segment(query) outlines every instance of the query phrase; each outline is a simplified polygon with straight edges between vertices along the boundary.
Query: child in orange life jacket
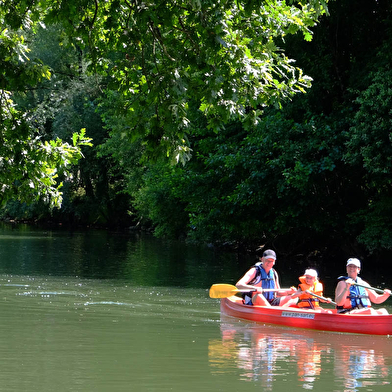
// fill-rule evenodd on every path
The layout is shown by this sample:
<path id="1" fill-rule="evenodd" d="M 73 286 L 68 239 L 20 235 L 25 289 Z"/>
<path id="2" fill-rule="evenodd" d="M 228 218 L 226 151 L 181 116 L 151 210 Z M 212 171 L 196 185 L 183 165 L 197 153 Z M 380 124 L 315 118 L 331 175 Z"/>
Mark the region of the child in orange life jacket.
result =
<path id="1" fill-rule="evenodd" d="M 321 309 L 319 304 L 320 300 L 319 298 L 305 292 L 308 291 L 313 293 L 318 296 L 323 296 L 323 285 L 318 280 L 318 274 L 316 270 L 312 269 L 307 269 L 303 276 L 299 277 L 300 283 L 298 287 L 298 291 L 292 295 L 292 299 L 298 297 L 299 299 L 297 306 L 301 308 L 310 309 Z M 333 301 L 328 297 L 327 300 L 322 302 L 329 302 Z"/>

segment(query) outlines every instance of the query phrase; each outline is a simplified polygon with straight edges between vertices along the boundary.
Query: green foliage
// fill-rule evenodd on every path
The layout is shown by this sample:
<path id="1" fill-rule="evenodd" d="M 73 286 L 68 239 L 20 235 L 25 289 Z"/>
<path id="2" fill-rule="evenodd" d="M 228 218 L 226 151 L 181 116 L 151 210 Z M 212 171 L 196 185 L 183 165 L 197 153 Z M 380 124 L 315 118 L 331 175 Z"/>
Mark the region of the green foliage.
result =
<path id="1" fill-rule="evenodd" d="M 378 57 L 374 59 L 374 70 L 368 75 L 368 85 L 366 89 L 360 92 L 356 100 L 358 107 L 354 117 L 350 133 L 351 137 L 347 144 L 347 151 L 344 158 L 350 165 L 361 167 L 362 179 L 359 191 L 367 197 L 363 207 L 353 214 L 352 219 L 357 228 L 358 240 L 366 245 L 369 250 L 374 251 L 379 248 L 392 249 L 391 211 L 392 193 L 392 135 L 391 131 L 392 125 L 391 113 L 392 107 L 391 93 L 392 89 L 392 72 L 390 68 L 390 46 L 386 44 L 382 47 Z"/>
<path id="2" fill-rule="evenodd" d="M 351 162 L 356 163 L 363 163 L 364 169 L 369 173 L 369 181 L 382 177 L 386 184 L 390 185 L 389 179 L 391 178 L 392 168 L 392 138 L 391 134 L 392 120 L 391 116 L 392 98 L 392 71 L 388 66 L 374 72 L 367 88 L 359 94 L 356 103 L 359 107 L 354 117 L 354 121 L 351 134 L 351 140 L 347 143 L 348 149 L 346 159 Z"/>
<path id="3" fill-rule="evenodd" d="M 284 238 L 286 248 L 294 249 L 304 243 L 309 248 L 317 240 L 322 239 L 323 246 L 330 244 L 347 252 L 358 252 L 363 246 L 368 253 L 392 248 L 390 221 L 391 187 L 391 85 L 390 58 L 391 48 L 390 31 L 392 8 L 388 2 L 360 2 L 354 11 L 349 1 L 331 3 L 331 17 L 322 21 L 311 44 L 286 37 L 288 54 L 295 53 L 300 65 L 316 78 L 313 87 L 306 96 L 297 97 L 281 111 L 265 110 L 263 118 L 256 127 L 247 130 L 239 123 L 228 123 L 216 134 L 203 128 L 203 120 L 194 121 L 200 128 L 192 136 L 193 158 L 183 169 L 181 182 L 174 183 L 179 200 L 186 203 L 190 227 L 183 225 L 189 236 L 202 240 L 244 243 L 276 242 Z"/>
<path id="4" fill-rule="evenodd" d="M 81 156 L 81 146 L 90 145 L 90 139 L 86 137 L 84 131 L 74 130 L 73 144 L 65 143 L 58 138 L 46 141 L 42 140 L 39 130 L 35 126 L 29 113 L 18 110 L 14 102 L 13 93 L 27 91 L 43 79 L 49 79 L 51 74 L 48 66 L 44 65 L 38 60 L 30 61 L 28 55 L 30 50 L 26 43 L 28 38 L 35 32 L 35 19 L 40 12 L 39 6 L 30 8 L 30 2 L 6 2 L 0 8 L 0 133 L 0 181 L 1 185 L 0 194 L 0 201 L 3 206 L 11 198 L 16 198 L 23 202 L 30 202 L 36 199 L 40 198 L 52 207 L 61 205 L 62 197 L 60 190 L 62 183 L 58 181 L 59 175 L 66 177 L 70 174 L 70 165 L 76 163 Z"/>
<path id="5" fill-rule="evenodd" d="M 186 135 L 194 131 L 192 110 L 196 107 L 204 113 L 212 130 L 219 131 L 230 119 L 240 119 L 248 128 L 257 123 L 262 108 L 271 104 L 280 106 L 282 101 L 309 87 L 310 81 L 277 46 L 276 41 L 286 35 L 301 32 L 310 40 L 310 28 L 314 26 L 319 16 L 325 12 L 326 2 L 313 0 L 304 3 L 229 1 L 217 2 L 209 1 L 197 2 L 186 0 L 174 3 L 158 0 L 139 3 L 108 1 L 101 3 L 79 1 L 73 2 L 71 7 L 66 1 L 53 1 L 45 19 L 46 23 L 54 21 L 61 22 L 68 34 L 79 37 L 79 43 L 91 60 L 90 70 L 111 76 L 110 90 L 117 90 L 121 93 L 123 106 L 118 108 L 118 113 L 127 117 L 129 138 L 142 137 L 145 156 L 155 156 L 160 152 L 184 161 L 190 152 Z M 115 53 L 108 57 L 108 47 Z"/>
<path id="6" fill-rule="evenodd" d="M 108 96 L 115 90 L 121 94 L 115 116 L 123 116 L 128 126 L 122 131 L 132 141 L 141 138 L 143 147 L 142 153 L 148 157 L 164 154 L 184 163 L 191 155 L 187 136 L 194 128 L 195 110 L 201 110 L 206 116 L 209 128 L 218 131 L 231 119 L 238 118 L 248 127 L 257 123 L 261 109 L 269 104 L 280 105 L 282 101 L 309 86 L 310 81 L 276 45 L 276 40 L 297 32 L 302 32 L 308 41 L 311 35 L 310 29 L 326 9 L 326 1 L 310 0 L 304 3 L 272 1 L 264 2 L 217 2 L 209 1 L 197 2 L 186 0 L 174 3 L 159 0 L 140 3 L 112 0 L 104 2 L 55 0 L 15 1 L 1 1 L 0 16 L 0 74 L 3 165 L 7 166 L 3 174 L 2 202 L 17 194 L 24 200 L 29 199 L 29 193 L 44 197 L 52 205 L 61 205 L 61 183 L 57 183 L 59 172 L 80 157 L 80 146 L 88 142 L 84 136 L 72 147 L 56 138 L 56 133 L 66 136 L 82 128 L 88 128 L 82 119 L 89 101 L 81 99 L 77 109 L 74 95 L 66 96 L 77 89 L 76 85 L 87 85 L 79 80 L 85 77 L 86 65 L 91 73 L 108 79 Z M 46 26 L 60 26 L 63 33 L 50 41 L 40 39 Z M 13 105 L 15 99 L 34 108 L 35 116 L 17 111 Z M 68 55 L 59 62 L 57 43 L 67 48 L 62 53 Z M 44 94 L 42 87 L 59 90 L 54 94 Z M 42 79 L 50 79 L 52 71 L 57 71 L 55 77 L 45 85 Z M 42 83 L 38 94 L 33 91 L 38 83 Z M 28 58 L 32 49 L 36 56 Z M 52 131 L 55 141 L 49 141 Z M 74 61 L 74 50 L 79 54 Z M 64 94 L 59 91 L 66 86 Z M 42 143 L 40 137 L 48 140 Z"/>
<path id="7" fill-rule="evenodd" d="M 392 206 L 392 198 L 383 196 L 372 202 L 371 200 L 366 207 L 350 215 L 350 219 L 352 226 L 358 234 L 357 240 L 364 245 L 369 252 L 376 252 L 383 249 L 392 249 L 392 226 L 390 218 L 392 214 L 391 204 Z"/>
<path id="8" fill-rule="evenodd" d="M 108 138 L 98 111 L 98 103 L 102 94 L 101 87 L 104 82 L 102 78 L 95 75 L 89 77 L 86 73 L 86 63 L 82 52 L 77 47 L 73 47 L 63 35 L 61 25 L 56 25 L 46 29 L 39 28 L 31 43 L 30 59 L 42 58 L 51 66 L 51 79 L 40 83 L 34 88 L 13 95 L 19 109 L 28 113 L 27 120 L 40 138 L 50 143 L 50 138 L 72 139 L 74 143 L 79 144 L 84 159 L 79 162 L 70 159 L 67 174 L 59 172 L 56 180 L 61 186 L 61 199 L 63 208 L 59 211 L 44 210 L 41 205 L 36 203 L 32 207 L 19 203 L 17 211 L 12 204 L 7 205 L 7 213 L 15 212 L 15 217 L 25 217 L 34 216 L 32 211 L 36 212 L 35 220 L 40 219 L 58 220 L 64 222 L 91 224 L 116 225 L 127 220 L 123 215 L 129 207 L 129 197 L 123 193 L 124 180 L 112 171 L 113 161 L 112 157 L 97 157 L 97 149 Z M 82 134 L 88 133 L 94 141 L 96 147 L 86 147 L 74 132 L 75 129 L 83 129 Z"/>
<path id="9" fill-rule="evenodd" d="M 306 125 L 297 124 L 279 114 L 270 113 L 253 132 L 244 133 L 238 125 L 231 129 L 232 135 L 226 134 L 219 138 L 207 139 L 214 145 L 206 150 L 206 138 L 201 142 L 197 157 L 201 162 L 195 174 L 188 176 L 190 182 L 183 187 L 187 190 L 188 210 L 194 230 L 191 235 L 198 236 L 198 232 L 212 240 L 220 239 L 238 242 L 256 242 L 259 237 L 271 239 L 278 235 L 289 233 L 300 228 L 303 236 L 312 232 L 320 232 L 338 223 L 338 215 L 331 213 L 329 206 L 333 200 L 333 194 L 338 191 L 334 171 L 340 165 L 344 137 L 338 138 L 335 131 L 320 118 Z M 327 200 L 321 196 L 328 192 L 332 198 Z"/>
<path id="10" fill-rule="evenodd" d="M 79 221 L 88 214 L 88 222 L 108 223 L 127 213 L 145 225 L 152 224 L 157 235 L 177 236 L 185 235 L 200 240 L 247 244 L 284 238 L 292 246 L 319 238 L 353 249 L 359 241 L 369 251 L 392 247 L 390 217 L 392 156 L 391 115 L 392 74 L 390 68 L 392 6 L 386 1 L 360 0 L 354 8 L 349 0 L 329 3 L 330 15 L 326 19 L 326 1 L 199 1 L 183 0 L 173 3 L 158 0 L 145 2 L 40 0 L 1 1 L 0 16 L 0 113 L 1 199 L 3 203 L 14 196 L 28 202 L 39 196 L 53 205 L 59 205 L 63 196 L 64 213 Z M 20 205 L 9 205 L 9 210 L 21 216 Z M 72 139 L 80 129 L 86 129 L 69 144 L 60 141 Z M 94 140 L 95 147 L 83 148 L 91 143 L 86 135 Z M 36 204 L 37 215 L 41 213 L 41 205 Z M 77 161 L 83 151 L 85 161 Z"/>
<path id="11" fill-rule="evenodd" d="M 47 141 L 42 141 L 39 136 L 35 136 L 29 124 L 21 113 L 17 111 L 8 93 L 3 90 L 0 94 L 0 120 L 3 127 L 0 136 L 1 140 L 0 151 L 0 181 L 1 185 L 0 198 L 2 204 L 12 198 L 17 198 L 22 201 L 32 201 L 33 197 L 42 199 L 52 206 L 57 206 L 61 205 L 62 196 L 60 190 L 62 183 L 57 183 L 57 178 L 60 173 L 66 176 L 69 174 L 69 165 L 77 162 L 81 156 L 80 145 L 90 145 L 90 139 L 86 138 L 84 130 L 73 136 L 74 144 L 64 143 L 59 139 Z"/>
<path id="12" fill-rule="evenodd" d="M 154 166 L 147 170 L 144 176 L 145 186 L 141 188 L 133 194 L 134 198 L 134 205 L 137 210 L 142 222 L 153 222 L 155 229 L 154 234 L 161 237 L 178 238 L 185 234 L 185 230 L 189 223 L 188 215 L 185 210 L 185 204 L 180 198 L 183 169 L 179 166 L 163 165 L 161 166 Z"/>

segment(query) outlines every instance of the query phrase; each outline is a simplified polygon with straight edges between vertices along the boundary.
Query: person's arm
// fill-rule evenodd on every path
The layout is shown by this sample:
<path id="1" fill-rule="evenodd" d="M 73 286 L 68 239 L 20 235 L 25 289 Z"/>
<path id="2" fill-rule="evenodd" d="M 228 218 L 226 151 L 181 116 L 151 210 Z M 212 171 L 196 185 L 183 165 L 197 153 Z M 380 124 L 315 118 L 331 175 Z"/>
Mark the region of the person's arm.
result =
<path id="1" fill-rule="evenodd" d="M 241 290 L 244 289 L 248 289 L 251 291 L 257 291 L 261 292 L 261 289 L 262 288 L 247 284 L 250 282 L 255 278 L 256 274 L 256 269 L 257 268 L 253 267 L 249 270 L 248 270 L 246 274 L 236 283 L 236 287 Z"/>
<path id="2" fill-rule="evenodd" d="M 366 289 L 367 293 L 369 297 L 370 301 L 376 304 L 380 304 L 384 302 L 391 294 L 391 291 L 388 289 L 384 290 L 384 294 L 378 295 L 375 291 L 370 289 Z M 367 283 L 364 284 L 368 285 Z"/>
<path id="3" fill-rule="evenodd" d="M 339 281 L 336 288 L 335 293 L 335 301 L 338 307 L 339 306 L 343 306 L 346 300 L 350 293 L 351 280 L 349 279 L 348 279 L 344 281 Z"/>
<path id="4" fill-rule="evenodd" d="M 304 293 L 303 292 L 301 289 L 298 289 L 298 290 L 294 292 L 291 296 L 293 299 L 296 298 L 297 298 Z"/>

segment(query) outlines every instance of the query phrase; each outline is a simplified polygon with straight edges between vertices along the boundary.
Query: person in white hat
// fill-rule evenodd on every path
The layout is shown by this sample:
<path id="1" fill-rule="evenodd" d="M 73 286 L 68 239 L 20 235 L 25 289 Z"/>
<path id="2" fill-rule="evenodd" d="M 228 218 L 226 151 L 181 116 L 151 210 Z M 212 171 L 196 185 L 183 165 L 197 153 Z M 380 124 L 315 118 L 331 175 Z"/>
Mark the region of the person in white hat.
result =
<path id="1" fill-rule="evenodd" d="M 388 314 L 387 309 L 379 309 L 377 310 L 372 308 L 372 303 L 379 304 L 383 303 L 391 294 L 390 290 L 386 289 L 382 295 L 378 295 L 375 291 L 371 289 L 369 284 L 363 280 L 358 276 L 361 269 L 361 263 L 359 259 L 355 258 L 349 258 L 346 264 L 347 276 L 338 278 L 339 280 L 335 292 L 335 300 L 338 313 L 355 313 Z"/>
<path id="2" fill-rule="evenodd" d="M 301 308 L 312 309 L 321 309 L 320 304 L 320 299 L 323 295 L 323 285 L 318 279 L 318 272 L 314 269 L 306 269 L 303 276 L 299 276 L 300 283 L 298 287 L 298 291 L 292 295 L 292 298 L 299 298 L 297 306 Z M 329 298 L 326 298 L 326 301 L 322 301 L 329 303 L 333 301 Z M 315 294 L 316 295 L 309 294 L 308 292 Z"/>
<path id="3" fill-rule="evenodd" d="M 243 293 L 244 303 L 248 305 L 273 306 L 288 306 L 296 303 L 297 300 L 290 297 L 295 292 L 295 288 L 286 290 L 280 290 L 280 285 L 278 275 L 273 267 L 276 261 L 276 252 L 270 249 L 268 249 L 263 252 L 259 263 L 257 263 L 247 271 L 243 277 L 236 283 L 236 287 L 241 290 L 249 289 L 249 293 Z M 278 289 L 275 291 L 269 291 L 269 290 Z M 262 292 L 264 288 L 266 291 Z"/>

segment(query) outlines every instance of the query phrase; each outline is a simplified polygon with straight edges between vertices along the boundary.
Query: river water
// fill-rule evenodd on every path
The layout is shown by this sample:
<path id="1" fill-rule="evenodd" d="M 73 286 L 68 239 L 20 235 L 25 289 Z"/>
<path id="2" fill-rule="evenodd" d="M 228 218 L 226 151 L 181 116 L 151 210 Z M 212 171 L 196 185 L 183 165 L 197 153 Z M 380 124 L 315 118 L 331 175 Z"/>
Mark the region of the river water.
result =
<path id="1" fill-rule="evenodd" d="M 66 230 L 45 230 L 22 226 L 0 225 L 0 327 L 0 391 L 61 392 L 65 391 L 96 392 L 136 391 L 140 392 L 167 391 L 300 391 L 312 389 L 323 391 L 390 391 L 392 379 L 392 340 L 388 337 L 326 333 L 263 325 L 220 316 L 219 300 L 208 298 L 208 289 L 212 283 L 233 282 L 253 260 L 228 253 L 224 254 L 205 247 L 186 245 L 180 242 L 166 242 L 135 233 L 112 233 L 101 231 L 70 232 Z"/>

